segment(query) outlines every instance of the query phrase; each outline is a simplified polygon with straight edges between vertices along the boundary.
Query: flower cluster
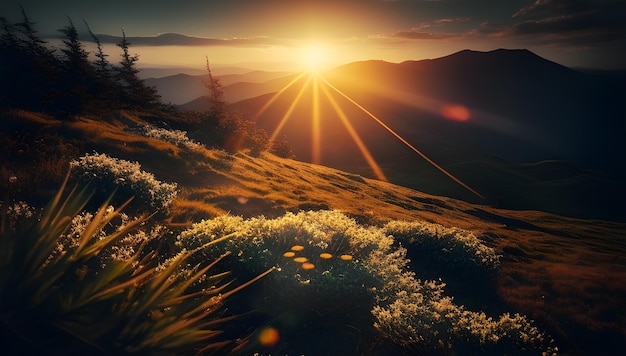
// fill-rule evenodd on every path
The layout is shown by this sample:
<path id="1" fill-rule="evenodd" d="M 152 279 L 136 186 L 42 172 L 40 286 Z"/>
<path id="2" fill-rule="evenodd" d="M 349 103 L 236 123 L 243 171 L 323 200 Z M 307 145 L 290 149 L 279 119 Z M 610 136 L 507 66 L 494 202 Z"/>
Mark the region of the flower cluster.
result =
<path id="1" fill-rule="evenodd" d="M 258 217 L 245 220 L 240 217 L 226 215 L 203 221 L 182 232 L 177 239 L 177 245 L 188 250 L 196 249 L 206 244 L 226 236 L 231 237 L 215 248 L 204 248 L 204 258 L 220 254 L 224 246 L 232 252 L 237 261 L 231 268 L 236 274 L 253 275 L 273 266 L 278 270 L 265 280 L 277 282 L 276 291 L 292 290 L 283 295 L 285 304 L 295 294 L 317 295 L 322 299 L 350 293 L 362 286 L 365 280 L 370 280 L 370 284 L 375 283 L 360 261 L 367 256 L 368 251 L 377 249 L 379 244 L 384 243 L 385 237 L 375 230 L 359 226 L 355 221 L 336 211 L 310 212 L 288 213 L 278 219 L 269 219 Z M 301 266 L 304 262 L 308 263 L 308 269 Z M 391 240 L 387 239 L 386 244 L 392 244 Z M 293 250 L 295 245 L 302 248 Z M 295 254 L 284 254 L 291 251 Z"/>
<path id="2" fill-rule="evenodd" d="M 384 226 L 385 232 L 392 235 L 397 239 L 422 249 L 428 249 L 430 253 L 447 254 L 446 263 L 466 264 L 468 261 L 489 268 L 495 268 L 499 266 L 500 255 L 496 254 L 495 250 L 483 244 L 472 232 L 454 227 L 450 228 L 437 224 L 420 221 L 391 221 Z"/>
<path id="3" fill-rule="evenodd" d="M 29 218 L 33 217 L 35 213 L 35 209 L 27 203 L 23 201 L 17 201 L 12 204 L 7 206 L 6 209 L 7 216 L 8 216 L 11 222 L 19 218 Z M 3 202 L 0 200 L 0 212 L 3 206 Z"/>
<path id="4" fill-rule="evenodd" d="M 120 239 L 103 250 L 99 256 L 100 260 L 104 265 L 108 260 L 119 261 L 125 261 L 131 259 L 137 252 L 139 248 L 147 243 L 163 236 L 166 230 L 164 226 L 159 224 L 151 224 L 143 223 L 142 228 L 127 233 Z M 49 260 L 54 259 L 57 255 L 64 254 L 78 247 L 81 239 L 89 225 L 91 224 L 94 218 L 94 214 L 88 211 L 82 211 L 81 213 L 74 216 L 69 227 L 67 232 L 60 236 L 57 242 L 57 246 L 49 258 Z M 97 240 L 101 240 L 114 233 L 125 230 L 127 226 L 129 226 L 141 218 L 135 217 L 131 217 L 124 213 L 116 212 L 113 206 L 108 206 L 105 213 L 104 218 L 112 217 L 112 221 L 94 232 L 93 238 Z"/>
<path id="5" fill-rule="evenodd" d="M 191 139 L 187 135 L 187 131 L 175 130 L 170 130 L 162 128 L 158 128 L 150 125 L 145 125 L 143 128 L 143 134 L 147 137 L 152 138 L 163 141 L 169 142 L 179 146 L 184 147 L 192 151 L 200 151 L 206 148 L 202 144 Z"/>
<path id="6" fill-rule="evenodd" d="M 392 278 L 379 296 L 379 303 L 371 310 L 375 318 L 375 327 L 388 338 L 401 345 L 421 344 L 436 347 L 443 345 L 453 346 L 457 352 L 464 347 L 474 349 L 483 348 L 487 345 L 500 345 L 499 351 L 504 351 L 503 347 L 552 351 L 550 340 L 534 326 L 524 315 L 506 313 L 496 318 L 489 317 L 483 312 L 470 311 L 454 303 L 453 298 L 442 294 L 445 283 L 415 279 L 411 272 L 406 272 L 398 278 Z"/>
<path id="7" fill-rule="evenodd" d="M 124 160 L 111 157 L 105 154 L 93 153 L 95 154 L 87 154 L 77 159 L 69 162 L 73 173 L 84 179 L 96 180 L 100 183 L 124 187 L 128 189 L 135 195 L 149 203 L 153 208 L 160 209 L 167 209 L 177 196 L 177 183 L 167 183 L 157 180 L 152 173 L 143 171 L 139 163 Z"/>
<path id="8" fill-rule="evenodd" d="M 466 258 L 472 263 L 496 267 L 499 257 L 494 250 L 484 245 L 470 232 L 426 223 L 393 221 L 382 228 L 361 226 L 339 211 L 311 211 L 287 214 L 275 219 L 223 216 L 195 224 L 177 237 L 177 245 L 186 250 L 201 249 L 204 258 L 216 256 L 220 250 L 211 246 L 211 242 L 227 239 L 224 244 L 238 263 L 232 267 L 233 274 L 249 275 L 273 266 L 278 269 L 262 282 L 267 295 L 263 299 L 275 310 L 267 309 L 267 313 L 284 313 L 291 308 L 291 315 L 313 309 L 330 311 L 334 314 L 349 313 L 352 318 L 357 314 L 387 338 L 398 344 L 409 347 L 416 344 L 437 347 L 443 343 L 461 347 L 483 347 L 487 345 L 514 345 L 524 347 L 550 349 L 545 337 L 525 316 L 504 314 L 494 319 L 481 312 L 470 311 L 454 303 L 453 297 L 444 295 L 445 282 L 439 281 L 424 281 L 417 278 L 406 257 L 407 250 L 397 244 L 396 234 L 412 238 L 404 240 L 422 246 L 432 240 L 454 251 L 456 258 Z M 354 295 L 360 295 L 356 304 Z"/>

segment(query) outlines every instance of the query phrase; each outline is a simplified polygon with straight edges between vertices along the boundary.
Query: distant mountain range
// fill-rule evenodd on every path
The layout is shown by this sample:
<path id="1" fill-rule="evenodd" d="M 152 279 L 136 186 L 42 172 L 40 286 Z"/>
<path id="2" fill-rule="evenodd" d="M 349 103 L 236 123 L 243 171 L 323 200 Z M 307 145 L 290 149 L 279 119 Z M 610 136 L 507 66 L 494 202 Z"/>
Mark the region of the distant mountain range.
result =
<path id="1" fill-rule="evenodd" d="M 290 73 L 285 72 L 250 71 L 245 73 L 235 74 L 228 74 L 216 75 L 224 87 L 224 91 L 225 99 L 229 102 L 235 102 L 261 95 L 266 93 L 280 90 L 289 80 Z M 199 110 L 207 107 L 195 107 L 194 101 L 202 102 L 202 97 L 207 95 L 208 91 L 204 84 L 208 79 L 208 74 L 194 75 L 181 73 L 158 78 L 149 78 L 144 80 L 146 85 L 156 87 L 163 102 L 181 106 L 181 108 Z"/>
<path id="2" fill-rule="evenodd" d="M 369 61 L 350 63 L 324 73 L 323 77 L 346 97 L 327 87 L 359 136 L 390 181 L 431 193 L 481 202 L 427 163 L 345 97 L 352 99 L 425 154 L 480 192 L 491 202 L 498 201 L 505 207 L 520 209 L 543 209 L 567 215 L 626 215 L 624 208 L 626 193 L 623 186 L 626 158 L 625 108 L 626 86 L 623 75 L 601 74 L 574 70 L 542 58 L 529 51 L 501 49 L 489 52 L 463 51 L 438 59 L 392 63 L 381 61 Z M 279 132 L 293 145 L 298 160 L 313 161 L 311 130 L 312 98 L 317 95 L 320 122 L 319 163 L 372 177 L 373 173 L 345 126 L 321 90 L 315 95 L 311 86 L 304 91 Z M 305 78 L 288 88 L 259 115 L 259 111 L 294 78 L 293 74 L 263 72 L 222 78 L 225 94 L 233 109 L 246 113 L 260 127 L 272 133 L 298 96 Z M 177 98 L 171 102 L 180 103 L 200 93 L 181 108 L 200 110 L 208 105 L 200 96 L 207 94 L 198 77 L 174 76 L 147 82 L 156 86 L 163 97 Z M 555 170 L 565 174 L 556 178 L 551 176 Z M 533 161 L 545 163 L 529 166 Z"/>

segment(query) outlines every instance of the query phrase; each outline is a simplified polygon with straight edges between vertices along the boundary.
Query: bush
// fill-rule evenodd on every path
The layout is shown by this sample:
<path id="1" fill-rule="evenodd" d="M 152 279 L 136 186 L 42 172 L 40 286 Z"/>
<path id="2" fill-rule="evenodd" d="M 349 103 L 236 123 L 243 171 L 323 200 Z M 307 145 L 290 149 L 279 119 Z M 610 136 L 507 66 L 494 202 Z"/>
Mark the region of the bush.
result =
<path id="1" fill-rule="evenodd" d="M 104 191 L 107 195 L 119 187 L 124 189 L 127 194 L 138 197 L 141 201 L 147 203 L 153 208 L 159 210 L 166 210 L 171 204 L 177 196 L 177 183 L 167 183 L 156 180 L 153 174 L 142 170 L 140 164 L 136 162 L 132 162 L 111 157 L 105 154 L 94 153 L 85 155 L 76 160 L 70 162 L 73 174 L 83 181 L 95 181 L 100 189 Z"/>
<path id="2" fill-rule="evenodd" d="M 184 147 L 192 151 L 201 151 L 205 149 L 205 148 L 202 144 L 190 139 L 185 131 L 177 130 L 169 130 L 148 125 L 143 126 L 143 133 L 145 136 L 163 141 L 172 143 L 179 146 Z"/>
<path id="3" fill-rule="evenodd" d="M 549 341 L 523 316 L 506 314 L 494 319 L 481 312 L 468 311 L 462 306 L 455 305 L 452 297 L 444 295 L 445 282 L 437 281 L 421 281 L 409 268 L 405 250 L 389 232 L 406 232 L 417 226 L 427 227 L 432 239 L 438 243 L 444 241 L 455 251 L 451 254 L 439 253 L 453 260 L 465 258 L 472 263 L 483 263 L 493 267 L 497 266 L 498 257 L 493 250 L 481 244 L 468 232 L 435 227 L 417 223 L 391 222 L 383 228 L 361 226 L 338 211 L 311 211 L 289 214 L 273 219 L 224 216 L 198 223 L 179 235 L 177 245 L 185 249 L 199 248 L 207 243 L 227 239 L 224 243 L 232 253 L 229 266 L 235 276 L 247 277 L 273 266 L 277 270 L 258 286 L 263 289 L 254 297 L 265 301 L 254 306 L 276 320 L 287 314 L 301 322 L 295 325 L 282 325 L 283 329 L 300 328 L 297 334 L 310 334 L 306 329 L 331 329 L 328 334 L 344 335 L 347 319 L 364 329 L 363 335 L 368 335 L 367 324 L 388 340 L 409 349 L 415 345 L 445 352 L 447 347 L 477 349 L 490 347 L 498 351 L 521 350 L 525 348 L 549 349 Z M 322 352 L 295 346 L 292 339 L 289 350 L 285 344 L 275 350 L 294 352 Z M 213 258 L 220 254 L 220 249 L 202 249 L 202 258 Z M 307 261 L 296 262 L 296 257 L 305 257 Z M 329 253 L 330 259 L 323 258 L 322 253 Z M 345 260 L 337 256 L 346 255 Z"/>
<path id="4" fill-rule="evenodd" d="M 219 327 L 232 318 L 223 315 L 224 300 L 262 275 L 232 290 L 225 290 L 228 284 L 222 283 L 225 273 L 207 275 L 224 256 L 220 256 L 209 263 L 188 267 L 186 263 L 194 252 L 182 251 L 173 257 L 165 258 L 157 256 L 155 251 L 145 251 L 147 235 L 133 231 L 146 222 L 144 218 L 133 219 L 122 217 L 122 225 L 115 227 L 110 225 L 120 214 L 121 209 L 111 209 L 104 203 L 95 214 L 80 213 L 91 196 L 85 189 L 63 194 L 67 180 L 41 216 L 30 217 L 14 209 L 11 223 L 6 223 L 7 214 L 2 214 L 0 228 L 0 329 L 6 342 L 3 349 L 9 353 L 86 354 L 118 354 L 122 353 L 167 354 L 196 351 L 227 350 L 237 344 L 220 338 Z M 160 234 L 153 229 L 152 236 Z"/>
<path id="5" fill-rule="evenodd" d="M 386 233 L 391 234 L 397 239 L 422 250 L 427 254 L 436 256 L 446 260 L 442 263 L 449 264 L 453 264 L 457 266 L 478 265 L 490 269 L 498 268 L 500 256 L 496 254 L 495 250 L 483 244 L 472 232 L 457 228 L 448 228 L 438 224 L 429 223 L 421 221 L 392 221 L 383 226 Z"/>

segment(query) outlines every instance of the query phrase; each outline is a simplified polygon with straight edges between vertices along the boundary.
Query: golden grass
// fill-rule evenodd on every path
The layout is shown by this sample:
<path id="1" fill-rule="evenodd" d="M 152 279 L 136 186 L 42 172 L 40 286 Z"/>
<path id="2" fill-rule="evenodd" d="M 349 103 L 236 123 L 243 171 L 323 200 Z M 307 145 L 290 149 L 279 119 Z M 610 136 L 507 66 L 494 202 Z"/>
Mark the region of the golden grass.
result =
<path id="1" fill-rule="evenodd" d="M 181 150 L 175 145 L 171 143 L 149 138 L 132 133 L 123 131 L 124 126 L 117 124 L 84 118 L 80 118 L 79 120 L 70 124 L 70 127 L 83 132 L 83 134 L 89 137 L 97 143 L 108 143 L 115 146 L 122 151 L 130 152 L 143 151 L 145 152 L 158 151 L 166 152 L 174 157 L 178 157 Z"/>
<path id="2" fill-rule="evenodd" d="M 192 200 L 181 198 L 177 198 L 170 207 L 169 220 L 171 224 L 190 224 L 201 219 L 209 219 L 226 214 L 227 212 L 211 204 L 197 200 Z"/>
<path id="3" fill-rule="evenodd" d="M 134 157 L 162 179 L 181 183 L 183 190 L 171 208 L 171 222 L 184 223 L 227 213 L 247 217 L 259 215 L 274 216 L 289 211 L 316 209 L 338 209 L 362 223 L 380 224 L 392 220 L 420 220 L 473 231 L 489 245 L 504 255 L 501 268 L 496 278 L 497 292 L 512 309 L 539 319 L 565 334 L 577 328 L 620 332 L 626 337 L 626 318 L 622 301 L 626 295 L 626 249 L 625 223 L 569 218 L 541 212 L 503 210 L 433 195 L 321 166 L 278 157 L 267 153 L 254 158 L 244 152 L 229 154 L 221 150 L 208 150 L 193 154 L 173 145 L 124 131 L 125 124 L 142 122 L 136 114 L 122 112 L 107 122 L 84 118 L 74 123 L 66 123 L 86 139 L 83 146 L 88 149 L 94 145 L 110 149 L 112 156 L 121 151 L 127 158 Z M 48 125 L 54 121 L 38 114 L 19 113 L 33 122 Z M 54 162 L 50 161 L 45 169 L 53 171 Z"/>
<path id="4" fill-rule="evenodd" d="M 61 121 L 53 117 L 43 113 L 37 113 L 29 111 L 23 110 L 14 110 L 13 113 L 16 118 L 25 120 L 29 121 L 33 123 L 44 125 L 57 125 L 61 124 Z"/>

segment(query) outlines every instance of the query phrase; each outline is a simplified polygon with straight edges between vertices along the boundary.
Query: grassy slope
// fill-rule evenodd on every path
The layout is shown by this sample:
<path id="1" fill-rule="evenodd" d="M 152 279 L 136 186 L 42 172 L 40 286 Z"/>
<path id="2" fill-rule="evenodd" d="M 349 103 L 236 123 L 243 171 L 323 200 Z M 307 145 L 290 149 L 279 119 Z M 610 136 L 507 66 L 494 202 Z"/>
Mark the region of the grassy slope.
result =
<path id="1" fill-rule="evenodd" d="M 231 154 L 215 150 L 190 152 L 170 144 L 136 135 L 127 129 L 141 123 L 139 116 L 127 113 L 115 113 L 106 118 L 81 118 L 77 121 L 63 122 L 43 115 L 26 112 L 3 114 L 3 140 L 9 140 L 27 129 L 52 140 L 60 153 L 49 157 L 24 151 L 10 159 L 9 149 L 18 149 L 23 142 L 12 142 L 4 147 L 2 167 L 14 172 L 20 182 L 32 178 L 32 172 L 49 170 L 53 167 L 61 179 L 63 170 L 57 167 L 82 154 L 96 150 L 116 157 L 140 162 L 145 170 L 153 172 L 157 179 L 181 184 L 182 191 L 171 210 L 171 223 L 178 225 L 226 213 L 248 217 L 262 214 L 271 217 L 290 211 L 317 209 L 338 209 L 364 223 L 378 224 L 392 219 L 421 220 L 471 230 L 504 255 L 501 269 L 495 280 L 496 290 L 506 308 L 526 314 L 535 319 L 555 337 L 562 348 L 587 352 L 596 347 L 614 350 L 624 346 L 626 334 L 626 314 L 623 301 L 626 297 L 626 224 L 594 220 L 580 220 L 540 212 L 502 210 L 429 194 L 325 167 L 281 158 L 265 153 L 258 157 L 252 157 L 244 153 Z M 45 153 L 55 150 L 41 148 L 42 144 L 30 148 Z M 53 173 L 47 179 L 57 179 Z"/>

